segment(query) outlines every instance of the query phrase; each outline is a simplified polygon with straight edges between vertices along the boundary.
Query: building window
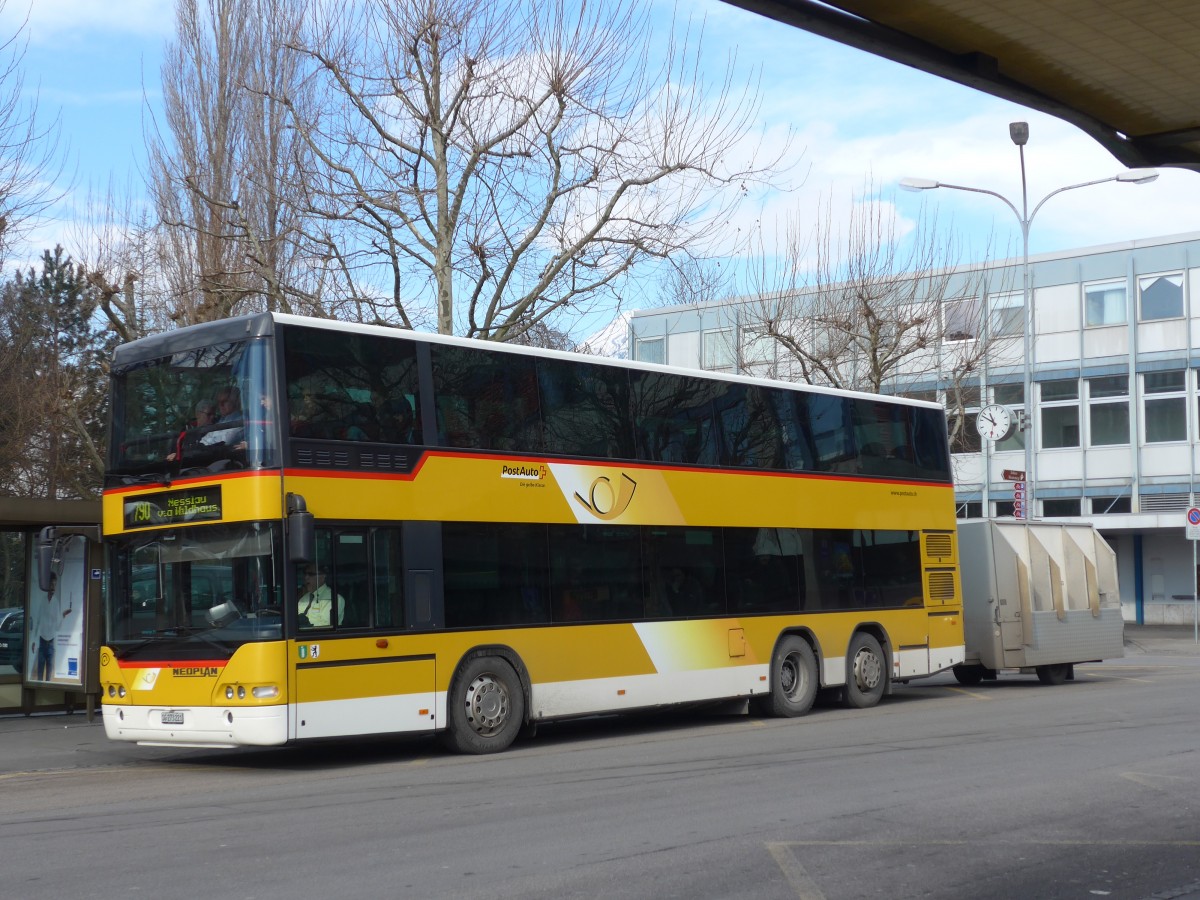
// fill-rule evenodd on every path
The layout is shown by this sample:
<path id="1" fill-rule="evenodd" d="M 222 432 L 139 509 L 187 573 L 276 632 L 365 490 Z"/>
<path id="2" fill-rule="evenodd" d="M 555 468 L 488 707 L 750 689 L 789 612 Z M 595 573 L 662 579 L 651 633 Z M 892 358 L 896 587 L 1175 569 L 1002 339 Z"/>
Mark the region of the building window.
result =
<path id="1" fill-rule="evenodd" d="M 1086 327 L 1095 327 L 1125 324 L 1127 320 L 1127 285 L 1123 282 L 1089 285 L 1084 286 L 1085 322 Z"/>
<path id="2" fill-rule="evenodd" d="M 990 326 L 992 336 L 1010 336 L 1023 334 L 1024 326 L 1024 308 L 1023 295 L 1019 293 L 1009 293 L 989 297 L 991 311 Z"/>
<path id="3" fill-rule="evenodd" d="M 1091 498 L 1091 512 L 1097 515 L 1131 513 L 1131 498 L 1128 494 L 1123 496 L 1095 497 Z"/>
<path id="4" fill-rule="evenodd" d="M 665 362 L 665 343 L 663 338 L 654 338 L 652 339 L 638 339 L 635 344 L 636 356 L 637 361 L 661 364 Z"/>
<path id="5" fill-rule="evenodd" d="M 980 518 L 983 516 L 983 506 L 981 501 L 966 501 L 957 503 L 956 512 L 956 517 L 961 519 Z"/>
<path id="6" fill-rule="evenodd" d="M 1158 275 L 1139 278 L 1139 287 L 1141 302 L 1141 321 L 1148 321 L 1183 317 L 1183 300 L 1182 275 Z"/>
<path id="7" fill-rule="evenodd" d="M 1185 370 L 1149 373 L 1143 375 L 1143 399 L 1146 443 L 1154 443 L 1183 441 L 1187 439 L 1185 384 Z"/>
<path id="8" fill-rule="evenodd" d="M 994 504 L 994 517 L 1013 517 L 1014 513 L 1014 501 L 996 501 Z"/>
<path id="9" fill-rule="evenodd" d="M 1046 499 L 1042 501 L 1042 514 L 1047 517 L 1062 517 L 1079 516 L 1081 512 L 1081 501 L 1078 497 L 1068 499 Z"/>
<path id="10" fill-rule="evenodd" d="M 1002 384 L 996 385 L 992 388 L 993 402 L 1006 406 L 1019 413 L 1019 420 L 1024 418 L 1024 384 L 1016 384 Z M 1023 451 L 1025 446 L 1025 432 L 1017 427 L 1010 436 L 1004 440 L 995 443 L 993 448 L 995 452 Z"/>
<path id="11" fill-rule="evenodd" d="M 980 321 L 981 302 L 979 298 L 970 298 L 966 299 L 947 301 L 944 305 L 944 341 L 949 342 L 973 340 L 978 337 Z"/>
<path id="12" fill-rule="evenodd" d="M 1079 410 L 1079 389 L 1077 379 L 1044 381 L 1040 384 L 1041 397 L 1041 446 L 1047 449 L 1080 447 Z"/>
<path id="13" fill-rule="evenodd" d="M 717 371 L 732 371 L 735 365 L 736 359 L 735 349 L 736 345 L 734 328 L 707 330 L 702 332 L 702 368 Z"/>
<path id="14" fill-rule="evenodd" d="M 948 391 L 946 400 L 948 432 L 950 436 L 951 453 L 979 453 L 982 448 L 982 439 L 976 427 L 976 418 L 982 405 L 979 388 L 962 388 L 958 392 Z"/>
<path id="15" fill-rule="evenodd" d="M 775 363 L 776 340 L 765 332 L 748 329 L 742 329 L 742 358 L 747 365 L 768 365 Z"/>
<path id="16" fill-rule="evenodd" d="M 1121 445 L 1130 443 L 1128 375 L 1090 378 L 1086 380 L 1088 392 L 1089 437 L 1091 446 Z"/>

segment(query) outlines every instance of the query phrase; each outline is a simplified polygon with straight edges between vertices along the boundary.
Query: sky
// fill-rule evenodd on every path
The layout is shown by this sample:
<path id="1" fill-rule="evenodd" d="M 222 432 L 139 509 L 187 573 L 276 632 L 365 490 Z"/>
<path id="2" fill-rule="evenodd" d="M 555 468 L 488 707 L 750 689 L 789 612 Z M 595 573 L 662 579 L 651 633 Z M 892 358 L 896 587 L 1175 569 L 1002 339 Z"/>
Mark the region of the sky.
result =
<path id="1" fill-rule="evenodd" d="M 996 198 L 946 190 L 911 193 L 895 190 L 901 177 L 912 176 L 994 190 L 1020 205 L 1019 153 L 1008 137 L 1008 123 L 1023 119 L 1031 128 L 1026 154 L 1030 206 L 1061 186 L 1117 174 L 1123 167 L 1080 130 L 1051 117 L 768 20 L 715 0 L 698 0 L 682 4 L 653 0 L 657 35 L 666 33 L 672 16 L 690 15 L 704 28 L 704 73 L 716 80 L 733 55 L 740 70 L 756 74 L 761 84 L 760 138 L 768 152 L 791 136 L 789 189 L 755 197 L 740 211 L 735 228 L 773 230 L 793 211 L 812 214 L 823 201 L 843 211 L 871 184 L 883 203 L 894 203 L 901 228 L 909 227 L 923 211 L 936 212 L 940 224 L 962 237 L 968 261 L 1020 254 L 1019 219 Z M 42 117 L 58 116 L 70 187 L 34 240 L 45 247 L 61 240 L 71 250 L 71 221 L 90 190 L 101 192 L 110 184 L 140 183 L 146 131 L 159 103 L 159 63 L 174 22 L 171 0 L 9 0 L 0 16 L 2 33 L 11 34 L 26 16 L 25 91 L 37 101 Z M 1037 254 L 1200 230 L 1200 173 L 1163 169 L 1159 180 L 1149 185 L 1110 184 L 1069 191 L 1048 201 L 1031 226 L 1031 252 Z"/>

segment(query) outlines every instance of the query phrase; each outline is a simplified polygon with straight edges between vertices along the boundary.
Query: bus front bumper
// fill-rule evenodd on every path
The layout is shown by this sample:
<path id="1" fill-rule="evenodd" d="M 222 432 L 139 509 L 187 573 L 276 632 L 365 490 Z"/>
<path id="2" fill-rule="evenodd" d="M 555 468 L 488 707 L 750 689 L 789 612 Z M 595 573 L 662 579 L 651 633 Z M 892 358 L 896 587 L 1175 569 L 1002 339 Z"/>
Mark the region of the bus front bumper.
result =
<path id="1" fill-rule="evenodd" d="M 229 748 L 241 746 L 272 746 L 285 744 L 287 740 L 287 705 L 243 708 L 198 707 L 166 708 L 159 706 L 104 705 L 102 711 L 106 736 L 112 740 L 137 742 L 144 745 L 213 748 Z"/>

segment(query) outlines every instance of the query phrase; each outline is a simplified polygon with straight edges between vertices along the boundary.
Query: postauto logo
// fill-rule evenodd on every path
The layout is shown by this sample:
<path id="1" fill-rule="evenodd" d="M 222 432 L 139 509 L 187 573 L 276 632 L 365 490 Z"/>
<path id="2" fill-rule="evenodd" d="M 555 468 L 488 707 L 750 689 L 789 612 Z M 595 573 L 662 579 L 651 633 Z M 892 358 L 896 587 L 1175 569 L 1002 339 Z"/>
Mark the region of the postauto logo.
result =
<path id="1" fill-rule="evenodd" d="M 586 500 L 578 491 L 574 493 L 574 499 L 592 514 L 603 521 L 613 520 L 623 514 L 629 507 L 637 487 L 636 482 L 623 472 L 615 486 L 609 476 L 601 475 L 592 481 Z"/>

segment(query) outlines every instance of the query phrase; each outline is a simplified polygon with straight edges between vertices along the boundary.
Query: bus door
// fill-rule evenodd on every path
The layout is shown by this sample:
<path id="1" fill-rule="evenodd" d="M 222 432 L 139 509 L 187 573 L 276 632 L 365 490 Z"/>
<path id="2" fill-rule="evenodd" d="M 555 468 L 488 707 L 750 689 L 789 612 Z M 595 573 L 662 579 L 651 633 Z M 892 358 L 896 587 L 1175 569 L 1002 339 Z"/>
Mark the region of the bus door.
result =
<path id="1" fill-rule="evenodd" d="M 299 630 L 295 683 L 294 734 L 297 739 L 337 736 L 427 731 L 435 728 L 434 709 L 435 659 L 426 647 L 411 646 L 404 634 L 408 618 L 407 585 L 411 580 L 403 565 L 403 543 L 400 527 L 348 530 L 317 529 L 317 560 L 304 566 L 301 584 L 306 577 L 310 589 L 299 592 L 297 611 Z"/>

